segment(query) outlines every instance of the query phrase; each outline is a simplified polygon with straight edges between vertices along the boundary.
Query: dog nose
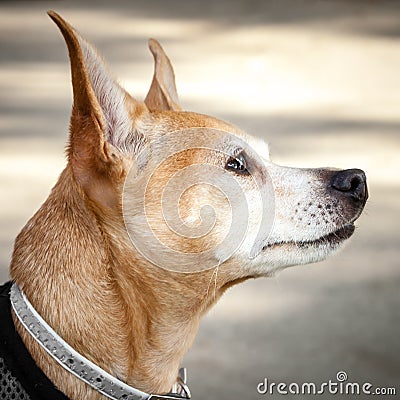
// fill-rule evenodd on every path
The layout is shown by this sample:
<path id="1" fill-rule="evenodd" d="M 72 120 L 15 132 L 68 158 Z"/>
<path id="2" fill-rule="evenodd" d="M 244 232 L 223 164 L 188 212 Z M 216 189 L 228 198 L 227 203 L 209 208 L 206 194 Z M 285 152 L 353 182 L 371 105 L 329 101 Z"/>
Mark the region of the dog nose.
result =
<path id="1" fill-rule="evenodd" d="M 331 179 L 331 187 L 341 192 L 346 195 L 351 197 L 361 202 L 365 202 L 368 198 L 368 194 L 366 180 L 366 176 L 363 170 L 357 169 L 348 169 L 337 172 L 333 175 Z"/>

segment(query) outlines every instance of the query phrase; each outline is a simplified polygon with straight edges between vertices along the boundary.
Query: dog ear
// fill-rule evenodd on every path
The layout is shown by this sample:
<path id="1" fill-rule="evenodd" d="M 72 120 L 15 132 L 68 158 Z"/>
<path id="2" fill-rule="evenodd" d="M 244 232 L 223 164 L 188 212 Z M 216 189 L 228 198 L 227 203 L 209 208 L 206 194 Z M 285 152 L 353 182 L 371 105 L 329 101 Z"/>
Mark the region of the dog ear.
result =
<path id="1" fill-rule="evenodd" d="M 87 193 L 92 193 L 96 185 L 102 189 L 101 200 L 106 196 L 105 184 L 115 184 L 115 175 L 122 176 L 123 154 L 131 152 L 138 147 L 140 138 L 133 125 L 139 115 L 147 109 L 143 103 L 136 102 L 111 76 L 105 64 L 94 48 L 75 31 L 63 18 L 53 11 L 48 11 L 49 15 L 59 28 L 67 44 L 70 58 L 73 92 L 73 105 L 70 126 L 70 139 L 68 155 L 75 177 Z"/>
<path id="2" fill-rule="evenodd" d="M 150 111 L 162 111 L 169 110 L 178 111 L 182 110 L 179 102 L 176 88 L 174 71 L 171 63 L 158 41 L 154 39 L 149 39 L 149 48 L 154 58 L 154 73 L 152 83 L 148 93 L 145 99 L 145 103 Z"/>
<path id="3" fill-rule="evenodd" d="M 119 149 L 124 150 L 133 133 L 132 121 L 130 114 L 136 102 L 112 77 L 107 67 L 95 49 L 74 30 L 63 18 L 53 11 L 48 11 L 49 15 L 57 25 L 63 35 L 68 47 L 71 65 L 72 82 L 74 98 L 72 118 L 85 119 L 87 124 L 92 124 L 98 134 L 98 141 L 100 145 L 105 141 Z"/>

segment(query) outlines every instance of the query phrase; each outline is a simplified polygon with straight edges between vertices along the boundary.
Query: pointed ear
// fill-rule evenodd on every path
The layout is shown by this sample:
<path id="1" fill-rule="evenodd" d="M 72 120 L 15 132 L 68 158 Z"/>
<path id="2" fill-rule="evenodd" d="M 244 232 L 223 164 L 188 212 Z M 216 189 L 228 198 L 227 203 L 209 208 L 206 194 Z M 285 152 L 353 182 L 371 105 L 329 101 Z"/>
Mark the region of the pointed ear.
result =
<path id="1" fill-rule="evenodd" d="M 68 47 L 71 66 L 72 82 L 74 98 L 72 119 L 77 118 L 85 118 L 87 124 L 91 124 L 98 135 L 97 141 L 100 146 L 105 141 L 118 148 L 124 149 L 132 132 L 132 121 L 129 115 L 135 102 L 123 88 L 113 79 L 104 62 L 93 47 L 85 40 L 59 15 L 52 10 L 47 13 L 57 25 L 63 35 Z M 71 135 L 80 134 L 71 131 Z"/>
<path id="2" fill-rule="evenodd" d="M 178 98 L 175 82 L 175 77 L 172 65 L 160 44 L 154 39 L 149 39 L 149 48 L 154 58 L 155 65 L 152 83 L 149 91 L 145 99 L 145 103 L 150 111 L 160 111 L 171 110 L 178 111 L 182 110 Z"/>
<path id="3" fill-rule="evenodd" d="M 92 46 L 81 37 L 63 18 L 53 11 L 48 11 L 49 15 L 59 28 L 67 44 L 71 66 L 73 93 L 73 104 L 70 127 L 69 160 L 73 170 L 75 177 L 87 193 L 92 193 L 96 184 L 101 180 L 104 189 L 104 184 L 115 172 L 121 176 L 121 160 L 123 155 L 139 145 L 135 142 L 138 138 L 134 125 L 137 116 L 146 109 L 143 103 L 139 104 L 112 78 L 105 64 Z M 107 190 L 102 190 L 105 196 Z"/>

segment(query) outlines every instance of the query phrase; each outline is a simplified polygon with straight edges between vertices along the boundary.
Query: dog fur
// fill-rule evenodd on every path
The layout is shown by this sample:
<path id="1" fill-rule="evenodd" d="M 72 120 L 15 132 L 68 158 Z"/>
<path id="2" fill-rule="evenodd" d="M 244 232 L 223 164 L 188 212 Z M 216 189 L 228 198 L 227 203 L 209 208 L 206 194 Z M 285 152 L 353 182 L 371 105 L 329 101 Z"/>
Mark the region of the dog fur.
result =
<path id="1" fill-rule="evenodd" d="M 55 12 L 48 12 L 60 29 L 69 49 L 74 99 L 71 118 L 67 165 L 47 200 L 21 231 L 16 240 L 11 265 L 11 275 L 43 318 L 75 349 L 108 372 L 137 388 L 150 393 L 167 393 L 175 382 L 181 359 L 193 342 L 201 317 L 217 301 L 227 288 L 251 278 L 271 275 L 275 271 L 287 266 L 318 261 L 333 253 L 352 232 L 350 227 L 345 236 L 332 240 L 320 240 L 349 225 L 361 214 L 367 195 L 357 203 L 341 193 L 326 189 L 337 171 L 332 169 L 298 169 L 274 165 L 269 158 L 268 147 L 230 124 L 208 116 L 183 111 L 179 104 L 172 65 L 157 41 L 151 39 L 149 45 L 155 61 L 154 78 L 144 102 L 136 100 L 116 82 L 93 47 Z M 208 129 L 221 135 L 198 138 L 198 148 L 210 142 L 222 151 L 209 162 L 218 166 L 227 161 L 217 158 L 233 149 L 232 136 L 258 150 L 258 158 L 250 162 L 254 174 L 259 174 L 262 185 L 272 185 L 275 195 L 275 218 L 270 234 L 259 243 L 252 258 L 249 253 L 256 239 L 255 232 L 260 220 L 261 206 L 254 193 L 258 189 L 243 176 L 238 176 L 248 198 L 255 201 L 249 216 L 251 222 L 249 232 L 236 253 L 227 260 L 216 254 L 217 267 L 184 274 L 158 267 L 141 255 L 133 245 L 127 230 L 122 201 L 124 190 L 135 196 L 135 188 L 126 184 L 128 173 L 145 147 L 151 148 L 142 165 L 138 183 L 150 167 L 153 158 L 162 157 L 166 148 L 176 145 L 172 132 L 192 128 Z M 228 203 L 211 190 L 194 188 L 181 198 L 182 218 L 195 225 L 201 204 L 215 204 L 222 215 L 216 234 L 206 242 L 201 240 L 195 242 L 176 238 L 155 218 L 159 236 L 183 253 L 189 249 L 199 251 L 204 247 L 218 241 L 226 233 L 225 220 Z M 18 331 L 37 364 L 57 387 L 71 399 L 99 399 L 103 397 L 56 364 L 25 331 L 19 322 L 13 318 Z M 204 162 L 205 152 L 188 150 L 183 157 L 172 158 L 166 167 L 158 169 L 148 193 L 150 200 L 159 197 L 158 188 L 165 186 L 172 172 L 187 166 Z M 149 211 L 158 207 L 155 200 L 149 206 Z M 132 215 L 127 217 L 129 223 L 136 224 Z M 151 146 L 163 139 L 163 146 Z"/>

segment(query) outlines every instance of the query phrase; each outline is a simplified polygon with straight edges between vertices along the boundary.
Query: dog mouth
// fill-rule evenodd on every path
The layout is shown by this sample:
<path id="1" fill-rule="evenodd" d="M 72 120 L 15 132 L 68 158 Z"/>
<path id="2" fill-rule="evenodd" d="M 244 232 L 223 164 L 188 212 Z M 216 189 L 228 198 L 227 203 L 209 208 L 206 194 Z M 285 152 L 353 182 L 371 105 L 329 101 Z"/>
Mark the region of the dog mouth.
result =
<path id="1" fill-rule="evenodd" d="M 355 225 L 352 223 L 348 223 L 342 227 L 328 234 L 314 240 L 306 241 L 283 241 L 267 244 L 263 246 L 262 250 L 270 249 L 275 247 L 288 245 L 295 246 L 298 248 L 303 248 L 324 246 L 334 246 L 339 244 L 345 240 L 351 237 L 355 230 Z"/>

